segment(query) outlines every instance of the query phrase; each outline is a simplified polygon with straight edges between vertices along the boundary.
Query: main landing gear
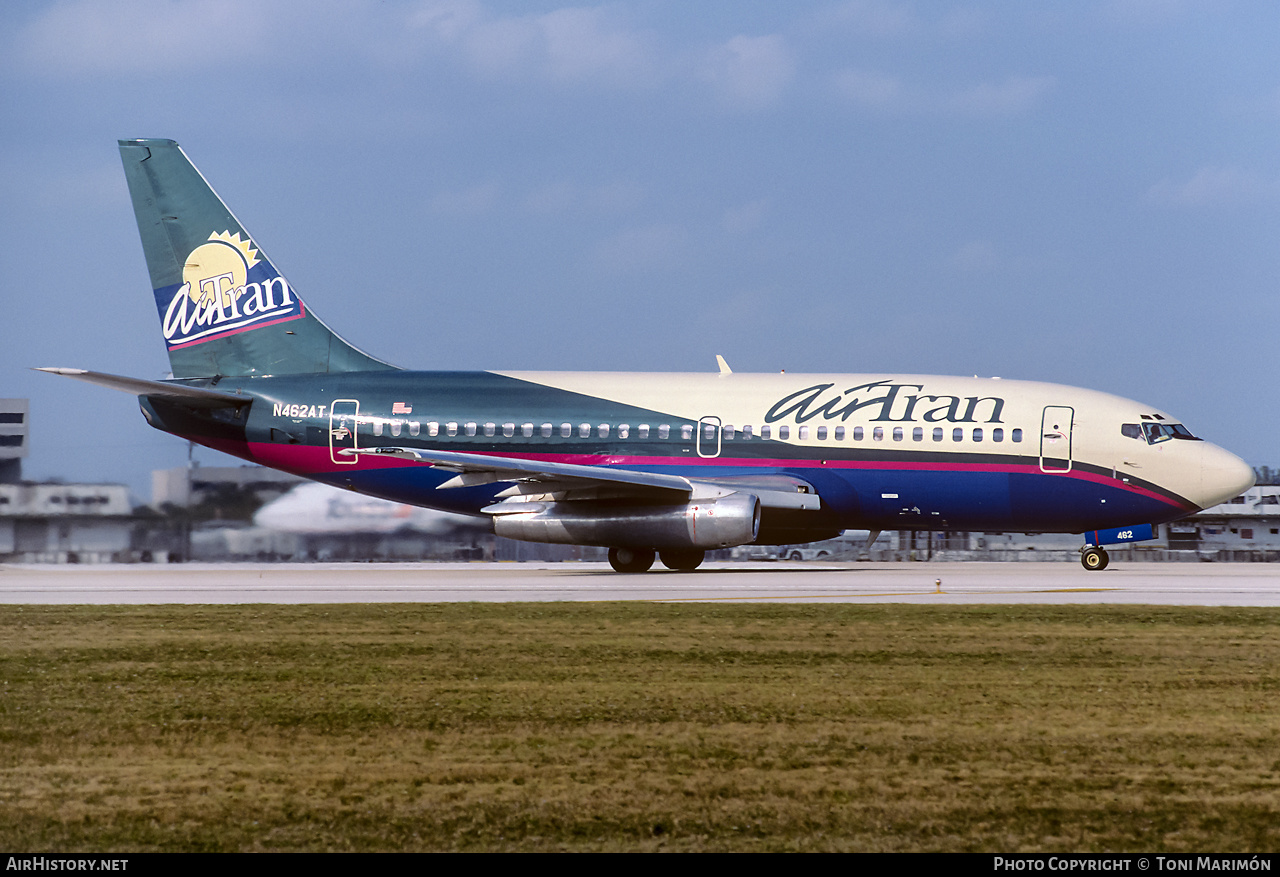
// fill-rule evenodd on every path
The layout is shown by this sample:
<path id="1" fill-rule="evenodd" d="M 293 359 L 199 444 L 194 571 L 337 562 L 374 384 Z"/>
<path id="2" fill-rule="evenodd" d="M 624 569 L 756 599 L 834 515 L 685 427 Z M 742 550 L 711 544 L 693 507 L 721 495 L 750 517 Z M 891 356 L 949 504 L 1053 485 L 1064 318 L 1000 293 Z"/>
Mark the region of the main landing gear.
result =
<path id="1" fill-rule="evenodd" d="M 1081 560 L 1082 565 L 1086 570 L 1095 571 L 1099 571 L 1105 569 L 1109 562 L 1109 555 L 1105 550 L 1099 546 L 1087 546 L 1082 553 Z"/>
<path id="2" fill-rule="evenodd" d="M 658 553 L 652 549 L 630 548 L 609 548 L 608 557 L 610 564 L 615 571 L 625 573 L 640 573 L 648 571 L 654 563 L 656 555 L 667 568 L 679 571 L 690 571 L 695 569 L 704 561 L 705 551 L 701 549 L 665 549 Z"/>

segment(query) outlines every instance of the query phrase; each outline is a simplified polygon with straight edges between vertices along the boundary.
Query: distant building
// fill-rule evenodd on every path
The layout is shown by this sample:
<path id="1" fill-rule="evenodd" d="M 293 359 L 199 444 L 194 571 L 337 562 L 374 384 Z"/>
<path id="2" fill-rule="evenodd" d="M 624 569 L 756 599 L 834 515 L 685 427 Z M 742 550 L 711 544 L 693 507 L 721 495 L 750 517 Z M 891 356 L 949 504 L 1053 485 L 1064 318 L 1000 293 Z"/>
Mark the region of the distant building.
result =
<path id="1" fill-rule="evenodd" d="M 1226 552 L 1222 559 L 1280 559 L 1280 485 L 1275 477 L 1267 479 L 1273 483 L 1259 483 L 1242 494 L 1224 503 L 1204 510 L 1184 520 L 1167 525 L 1168 548 L 1195 551 L 1199 553 Z M 1236 557 L 1235 552 L 1259 552 L 1263 557 Z"/>
<path id="2" fill-rule="evenodd" d="M 135 520 L 132 516 L 127 485 L 109 484 L 21 483 L 0 485 L 0 559 L 16 562 L 108 562 L 130 560 Z"/>
<path id="3" fill-rule="evenodd" d="M 220 493 L 231 490 L 249 493 L 261 504 L 270 502 L 300 484 L 306 483 L 306 479 L 284 472 L 259 466 L 247 465 L 236 467 L 184 467 L 152 471 L 152 506 L 157 509 L 170 505 L 185 508 L 215 499 Z"/>
<path id="4" fill-rule="evenodd" d="M 29 434 L 28 424 L 29 416 L 29 401 L 25 399 L 6 399 L 0 399 L 0 484 L 14 484 L 21 481 L 21 460 L 28 454 Z"/>

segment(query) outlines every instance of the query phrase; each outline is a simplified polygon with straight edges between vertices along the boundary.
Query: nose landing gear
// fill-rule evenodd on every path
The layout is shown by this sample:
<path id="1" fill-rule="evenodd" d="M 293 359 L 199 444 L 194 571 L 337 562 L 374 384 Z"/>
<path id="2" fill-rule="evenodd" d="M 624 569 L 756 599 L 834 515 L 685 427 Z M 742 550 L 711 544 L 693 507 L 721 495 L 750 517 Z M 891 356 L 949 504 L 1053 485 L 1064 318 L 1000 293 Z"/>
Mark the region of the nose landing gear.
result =
<path id="1" fill-rule="evenodd" d="M 1105 549 L 1098 546 L 1090 546 L 1085 548 L 1082 553 L 1081 560 L 1082 565 L 1086 570 L 1095 571 L 1099 571 L 1105 569 L 1109 562 L 1109 556 Z"/>

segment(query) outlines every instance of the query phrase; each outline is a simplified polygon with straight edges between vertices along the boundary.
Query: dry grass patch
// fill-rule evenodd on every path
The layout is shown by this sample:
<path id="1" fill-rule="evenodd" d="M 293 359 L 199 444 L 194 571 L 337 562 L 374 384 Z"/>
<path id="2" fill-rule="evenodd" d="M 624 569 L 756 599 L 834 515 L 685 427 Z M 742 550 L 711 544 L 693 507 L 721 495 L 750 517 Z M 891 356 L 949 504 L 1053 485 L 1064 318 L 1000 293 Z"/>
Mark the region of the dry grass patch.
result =
<path id="1" fill-rule="evenodd" d="M 1118 850 L 1274 850 L 1280 838 L 1280 735 L 1276 704 L 1280 647 L 1275 610 L 1123 607 L 947 607 L 831 605 L 439 604 L 435 605 L 0 608 L 0 845 L 27 850 L 507 849 Z"/>

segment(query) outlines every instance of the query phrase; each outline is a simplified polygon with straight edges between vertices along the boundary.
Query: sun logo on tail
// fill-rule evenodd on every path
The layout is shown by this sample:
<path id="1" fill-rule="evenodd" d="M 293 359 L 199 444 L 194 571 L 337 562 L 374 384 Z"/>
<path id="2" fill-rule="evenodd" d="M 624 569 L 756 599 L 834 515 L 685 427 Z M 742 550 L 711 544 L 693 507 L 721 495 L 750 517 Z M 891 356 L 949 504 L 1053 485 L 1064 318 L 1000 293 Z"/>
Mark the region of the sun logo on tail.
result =
<path id="1" fill-rule="evenodd" d="M 189 254 L 183 267 L 183 280 L 191 300 L 198 305 L 219 304 L 223 307 L 231 307 L 244 290 L 249 269 L 259 263 L 258 252 L 248 237 L 242 240 L 239 233 L 224 232 L 211 234 L 208 242 L 196 248 Z"/>

